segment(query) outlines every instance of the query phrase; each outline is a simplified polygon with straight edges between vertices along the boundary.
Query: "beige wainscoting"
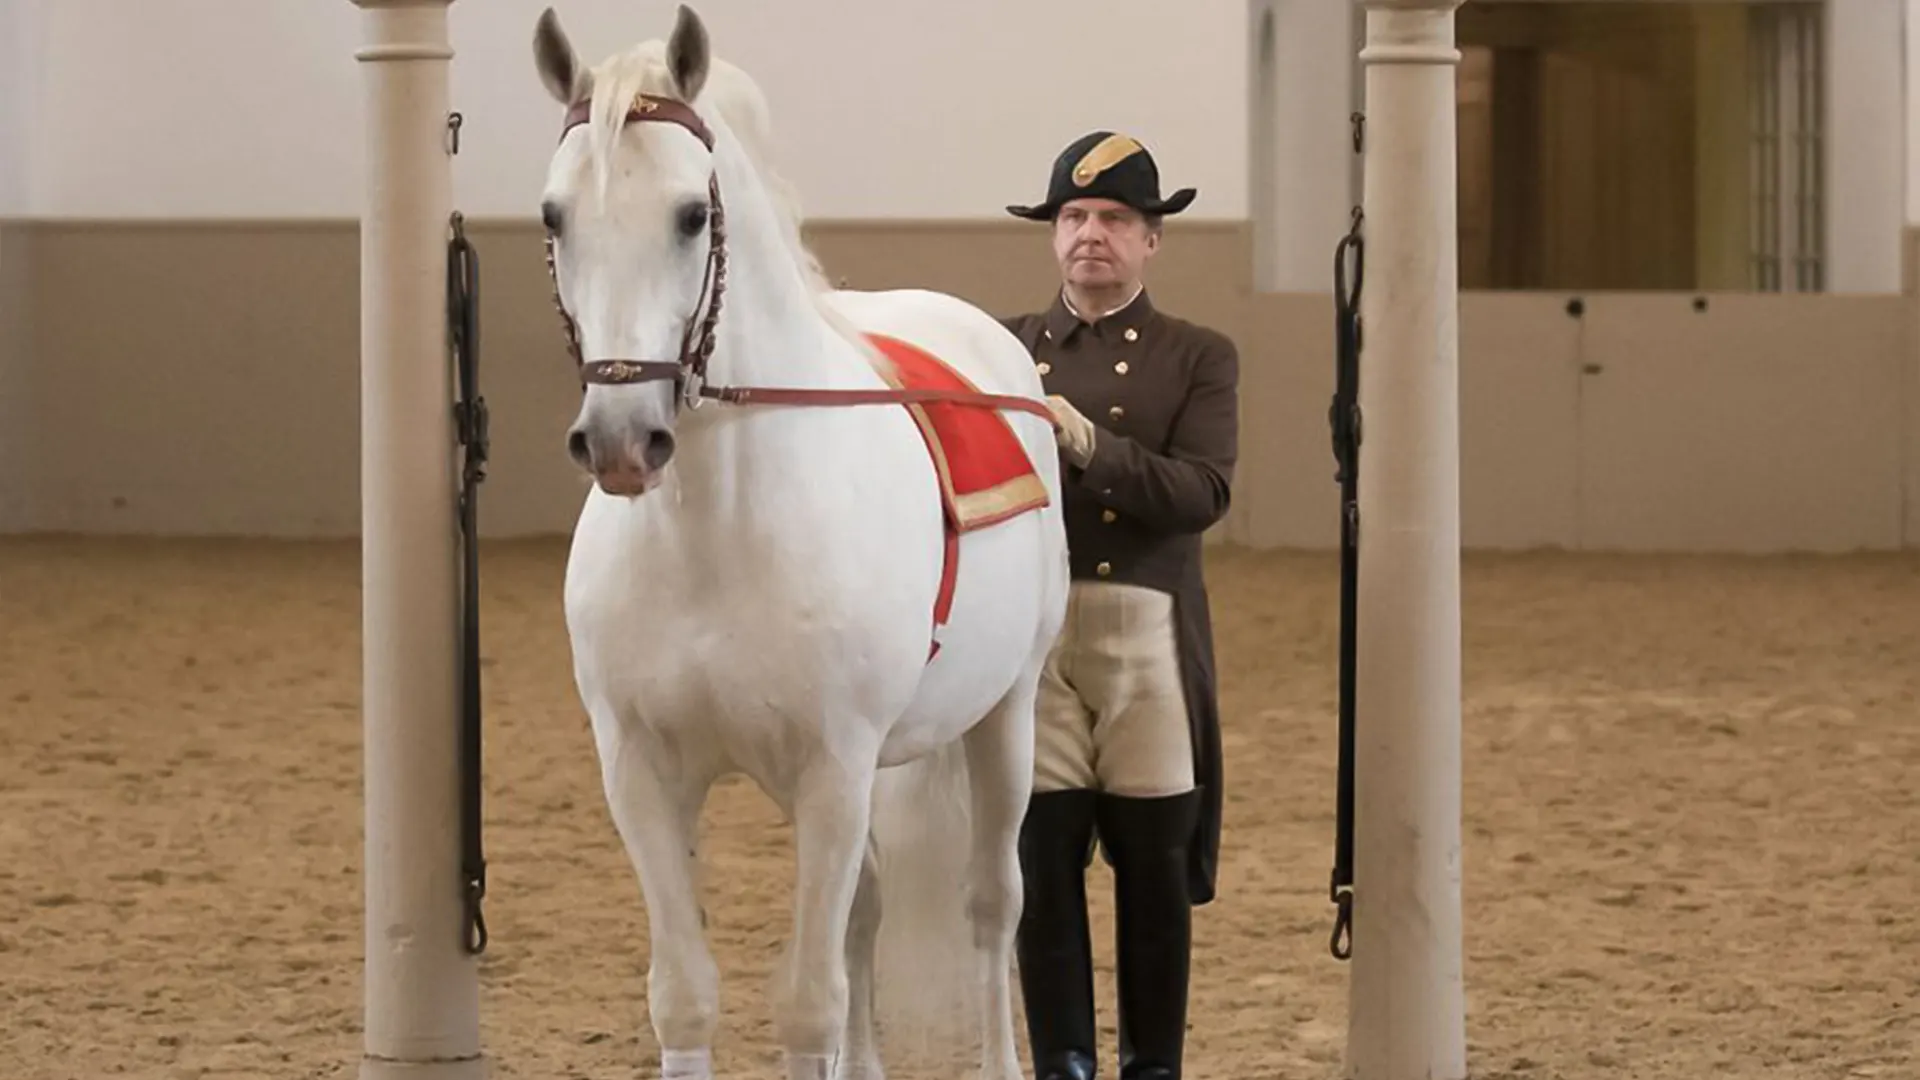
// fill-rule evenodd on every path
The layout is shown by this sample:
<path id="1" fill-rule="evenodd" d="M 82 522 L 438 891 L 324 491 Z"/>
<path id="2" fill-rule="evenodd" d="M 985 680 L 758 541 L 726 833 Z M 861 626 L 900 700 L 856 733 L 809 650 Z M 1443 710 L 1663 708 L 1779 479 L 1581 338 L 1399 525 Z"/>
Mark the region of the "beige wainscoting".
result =
<path id="1" fill-rule="evenodd" d="M 1589 294 L 1527 293 L 1470 292 L 1461 298 L 1462 536 L 1467 547 L 1741 551 L 1880 549 L 1920 544 L 1920 366 L 1914 346 L 1916 309 L 1912 297 L 1767 297 L 1736 294 Z M 358 525 L 358 233 L 353 221 L 314 222 L 6 222 L 0 233 L 0 531 L 339 536 Z M 1326 416 L 1333 375 L 1333 312 L 1330 294 L 1251 294 L 1249 231 L 1239 223 L 1171 223 L 1153 289 L 1163 308 L 1221 327 L 1240 343 L 1243 367 L 1243 454 L 1234 514 L 1217 536 L 1257 546 L 1324 547 L 1337 542 L 1336 490 Z M 584 488 L 560 447 L 577 391 L 558 333 L 534 222 L 474 223 L 482 264 L 482 376 L 494 419 L 492 471 L 484 490 L 484 527 L 493 536 L 565 533 Z M 861 289 L 908 285 L 950 290 L 1001 313 L 1045 305 L 1054 283 L 1044 233 L 1021 222 L 815 222 L 808 234 L 833 276 Z"/>

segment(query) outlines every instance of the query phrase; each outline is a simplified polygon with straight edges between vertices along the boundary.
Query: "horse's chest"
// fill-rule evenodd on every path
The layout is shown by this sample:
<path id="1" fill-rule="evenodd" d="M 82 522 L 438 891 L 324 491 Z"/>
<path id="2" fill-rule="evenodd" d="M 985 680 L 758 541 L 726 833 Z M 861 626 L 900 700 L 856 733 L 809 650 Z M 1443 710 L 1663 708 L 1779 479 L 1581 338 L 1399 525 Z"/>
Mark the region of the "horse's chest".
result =
<path id="1" fill-rule="evenodd" d="M 685 563 L 677 575 L 637 569 L 624 587 L 579 596 L 570 617 L 577 651 L 615 696 L 646 701 L 665 711 L 744 713 L 819 685 L 837 661 L 870 654 L 900 621 L 875 613 L 876 595 L 845 574 L 822 574 L 819 565 L 762 553 L 752 560 Z"/>

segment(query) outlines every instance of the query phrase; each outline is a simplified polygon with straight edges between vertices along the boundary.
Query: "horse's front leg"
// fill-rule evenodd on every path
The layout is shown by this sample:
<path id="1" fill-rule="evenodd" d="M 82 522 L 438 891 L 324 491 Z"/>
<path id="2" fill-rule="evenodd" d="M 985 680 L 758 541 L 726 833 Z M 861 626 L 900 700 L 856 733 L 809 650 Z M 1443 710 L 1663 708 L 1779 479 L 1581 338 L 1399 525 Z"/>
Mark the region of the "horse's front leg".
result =
<path id="1" fill-rule="evenodd" d="M 875 763 L 872 755 L 858 749 L 842 760 L 825 750 L 801 772 L 793 802 L 798 871 L 795 893 L 793 935 L 773 998 L 778 1034 L 786 1053 L 788 1080 L 829 1080 L 847 1028 L 849 1011 L 848 926 L 866 849 Z"/>
<path id="2" fill-rule="evenodd" d="M 719 972 L 704 935 L 704 919 L 696 891 L 696 828 L 712 778 L 675 769 L 676 759 L 642 735 L 596 719 L 601 748 L 605 790 L 612 816 L 640 882 L 648 914 L 651 948 L 648 982 L 649 1015 L 660 1048 L 662 1080 L 710 1080 L 711 1048 L 719 1013 Z"/>

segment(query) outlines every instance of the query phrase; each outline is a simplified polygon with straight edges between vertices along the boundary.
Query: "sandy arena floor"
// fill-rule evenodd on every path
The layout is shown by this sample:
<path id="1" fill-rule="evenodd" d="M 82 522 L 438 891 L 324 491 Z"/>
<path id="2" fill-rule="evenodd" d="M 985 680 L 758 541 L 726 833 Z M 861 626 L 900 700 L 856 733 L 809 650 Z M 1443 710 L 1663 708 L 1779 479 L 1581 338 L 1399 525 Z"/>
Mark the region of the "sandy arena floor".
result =
<path id="1" fill-rule="evenodd" d="M 1920 1063 L 1920 559 L 1762 560 L 1470 558 L 1466 581 L 1466 902 L 1471 1062 L 1479 1080 L 1916 1077 Z M 360 1051 L 360 876 L 357 547 L 34 541 L 0 545 L 0 1078 L 22 1080 L 351 1077 Z M 548 543 L 494 548 L 485 567 L 491 952 L 485 962 L 485 1041 L 501 1077 L 559 1080 L 655 1075 L 643 996 L 646 944 L 640 895 L 603 806 L 589 736 L 573 695 L 557 595 L 564 548 Z M 1190 1075 L 1207 1080 L 1335 1077 L 1344 1035 L 1346 970 L 1326 953 L 1334 769 L 1335 559 L 1224 553 L 1214 559 L 1231 775 L 1222 900 L 1199 913 Z M 759 792 L 735 784 L 715 792 L 707 818 L 726 1017 L 717 1054 L 723 1076 L 775 1076 L 764 992 L 769 961 L 787 926 L 788 836 Z M 1103 955 L 1111 924 L 1104 896 L 1098 906 Z"/>

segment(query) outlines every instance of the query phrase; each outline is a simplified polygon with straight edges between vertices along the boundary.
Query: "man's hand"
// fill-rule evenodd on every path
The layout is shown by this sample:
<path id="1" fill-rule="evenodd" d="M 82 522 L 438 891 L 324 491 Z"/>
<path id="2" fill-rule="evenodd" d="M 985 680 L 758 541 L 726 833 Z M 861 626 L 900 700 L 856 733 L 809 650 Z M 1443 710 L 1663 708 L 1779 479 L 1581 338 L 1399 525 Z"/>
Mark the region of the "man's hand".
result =
<path id="1" fill-rule="evenodd" d="M 1058 395 L 1047 395 L 1047 404 L 1053 413 L 1057 427 L 1056 441 L 1074 465 L 1085 468 L 1092 458 L 1095 436 L 1094 425 L 1064 398 Z"/>

